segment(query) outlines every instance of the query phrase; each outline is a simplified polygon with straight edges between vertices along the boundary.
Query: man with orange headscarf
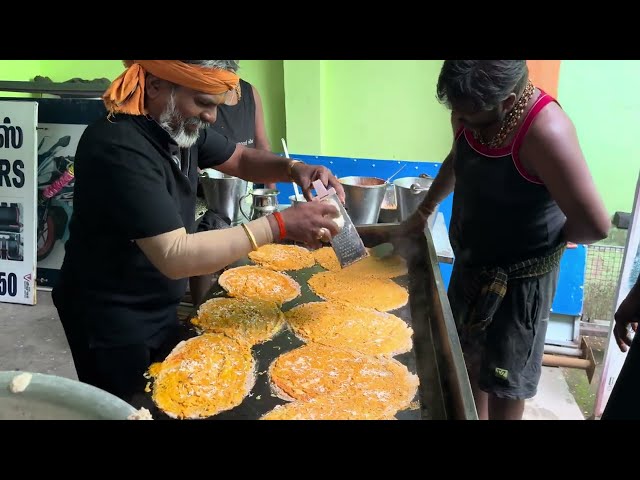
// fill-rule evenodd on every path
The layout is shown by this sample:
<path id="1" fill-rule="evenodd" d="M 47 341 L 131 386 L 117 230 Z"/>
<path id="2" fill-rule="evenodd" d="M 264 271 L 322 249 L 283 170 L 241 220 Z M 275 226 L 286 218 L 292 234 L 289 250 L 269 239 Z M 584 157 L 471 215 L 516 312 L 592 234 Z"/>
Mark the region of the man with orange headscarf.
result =
<path id="1" fill-rule="evenodd" d="M 206 127 L 215 121 L 218 106 L 224 103 L 238 84 L 238 76 L 222 68 L 217 60 L 135 60 L 125 62 L 126 71 L 112 83 L 102 98 L 109 112 L 107 117 L 86 128 L 79 142 L 75 159 L 74 208 L 63 266 L 53 297 L 70 346 L 79 380 L 101 388 L 129 401 L 144 388 L 144 373 L 151 362 L 162 359 L 177 342 L 177 307 L 186 287 L 188 277 L 216 272 L 265 244 L 287 238 L 316 247 L 338 232 L 338 225 L 330 219 L 338 213 L 335 207 L 319 202 L 310 202 L 233 228 L 193 233 L 198 168 L 215 168 L 227 174 L 255 182 L 297 182 L 309 200 L 311 183 L 317 179 L 334 188 L 343 199 L 344 192 L 339 182 L 326 168 L 283 158 L 267 151 L 244 148 Z"/>

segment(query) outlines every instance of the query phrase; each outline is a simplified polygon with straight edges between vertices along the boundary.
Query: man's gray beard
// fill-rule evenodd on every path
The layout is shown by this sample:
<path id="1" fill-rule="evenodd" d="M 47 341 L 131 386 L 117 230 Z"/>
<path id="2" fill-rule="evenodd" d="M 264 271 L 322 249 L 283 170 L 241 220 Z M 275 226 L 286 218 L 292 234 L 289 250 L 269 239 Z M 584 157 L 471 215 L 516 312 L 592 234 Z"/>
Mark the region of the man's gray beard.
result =
<path id="1" fill-rule="evenodd" d="M 200 131 L 209 125 L 197 119 L 193 118 L 185 120 L 177 109 L 175 103 L 175 95 L 173 91 L 164 112 L 160 115 L 159 124 L 165 129 L 180 148 L 189 148 L 193 146 L 198 139 Z M 188 133 L 185 128 L 188 125 L 195 125 L 199 128 L 193 133 Z M 172 123 L 178 125 L 178 129 L 174 129 L 171 125 Z"/>

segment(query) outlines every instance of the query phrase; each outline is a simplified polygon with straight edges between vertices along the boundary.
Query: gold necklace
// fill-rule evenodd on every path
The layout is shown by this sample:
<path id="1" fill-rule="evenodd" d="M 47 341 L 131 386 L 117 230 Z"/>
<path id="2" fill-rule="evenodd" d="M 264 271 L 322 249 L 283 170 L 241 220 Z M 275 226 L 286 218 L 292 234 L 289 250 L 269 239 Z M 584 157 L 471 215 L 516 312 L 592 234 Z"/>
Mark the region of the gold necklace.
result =
<path id="1" fill-rule="evenodd" d="M 535 87 L 529 79 L 523 93 L 510 112 L 506 116 L 502 123 L 501 127 L 497 134 L 489 141 L 485 141 L 480 134 L 474 131 L 473 134 L 475 139 L 481 144 L 490 148 L 499 148 L 516 126 L 521 118 L 527 105 L 535 92 Z"/>

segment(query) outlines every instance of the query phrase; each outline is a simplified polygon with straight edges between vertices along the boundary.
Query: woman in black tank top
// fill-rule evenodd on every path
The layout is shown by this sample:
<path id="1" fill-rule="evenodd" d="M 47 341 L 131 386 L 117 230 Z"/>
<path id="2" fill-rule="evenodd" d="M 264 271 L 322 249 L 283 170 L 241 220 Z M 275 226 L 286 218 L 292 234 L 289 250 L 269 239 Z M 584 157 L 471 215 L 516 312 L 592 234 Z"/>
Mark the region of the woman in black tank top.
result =
<path id="1" fill-rule="evenodd" d="M 262 104 L 258 91 L 247 81 L 241 79 L 236 94 L 228 104 L 218 106 L 216 121 L 209 128 L 225 136 L 235 143 L 251 148 L 270 150 L 270 146 L 266 133 Z M 190 287 L 191 300 L 194 306 L 199 305 L 204 299 L 213 282 L 214 276 L 208 275 L 199 277 L 192 277 L 189 283 Z M 208 210 L 198 224 L 198 231 L 204 231 L 228 227 L 228 222 L 212 210 Z M 228 60 L 226 69 L 235 73 L 239 68 L 239 62 L 234 60 Z M 275 184 L 256 184 L 255 188 L 275 188 Z M 198 185 L 198 197 L 205 198 L 200 185 Z"/>
<path id="2" fill-rule="evenodd" d="M 452 110 L 453 145 L 423 203 L 405 226 L 422 231 L 426 219 L 436 205 L 454 192 L 450 234 L 456 257 L 448 293 L 465 357 L 479 417 L 483 419 L 522 419 L 526 399 L 535 396 L 541 373 L 547 323 L 557 283 L 560 259 L 566 242 L 591 243 L 606 237 L 610 225 L 609 216 L 597 192 L 580 148 L 573 124 L 557 103 L 529 81 L 526 60 L 446 60 L 443 65 L 437 85 L 438 99 Z"/>

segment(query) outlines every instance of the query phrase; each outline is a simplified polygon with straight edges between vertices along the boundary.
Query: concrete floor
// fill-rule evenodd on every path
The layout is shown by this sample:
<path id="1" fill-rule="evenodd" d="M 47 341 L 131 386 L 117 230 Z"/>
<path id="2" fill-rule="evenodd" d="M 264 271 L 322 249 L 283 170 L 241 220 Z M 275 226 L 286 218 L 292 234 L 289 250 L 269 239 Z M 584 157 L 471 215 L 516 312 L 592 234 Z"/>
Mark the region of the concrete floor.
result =
<path id="1" fill-rule="evenodd" d="M 568 385 L 560 368 L 544 366 L 536 397 L 528 401 L 525 407 L 524 420 L 584 420 L 584 416 L 581 411 L 574 397 L 571 393 Z"/>
<path id="2" fill-rule="evenodd" d="M 67 341 L 49 292 L 38 290 L 37 295 L 38 304 L 34 306 L 17 305 L 4 303 L 0 303 L 0 370 L 19 370 L 56 375 L 78 380 Z"/>
<path id="3" fill-rule="evenodd" d="M 0 370 L 19 370 L 56 375 L 73 379 L 77 377 L 66 339 L 49 292 L 38 290 L 38 304 L 34 306 L 0 304 Z M 570 392 L 560 368 L 544 367 L 537 397 L 527 402 L 524 418 L 530 420 L 574 420 L 585 419 Z"/>

